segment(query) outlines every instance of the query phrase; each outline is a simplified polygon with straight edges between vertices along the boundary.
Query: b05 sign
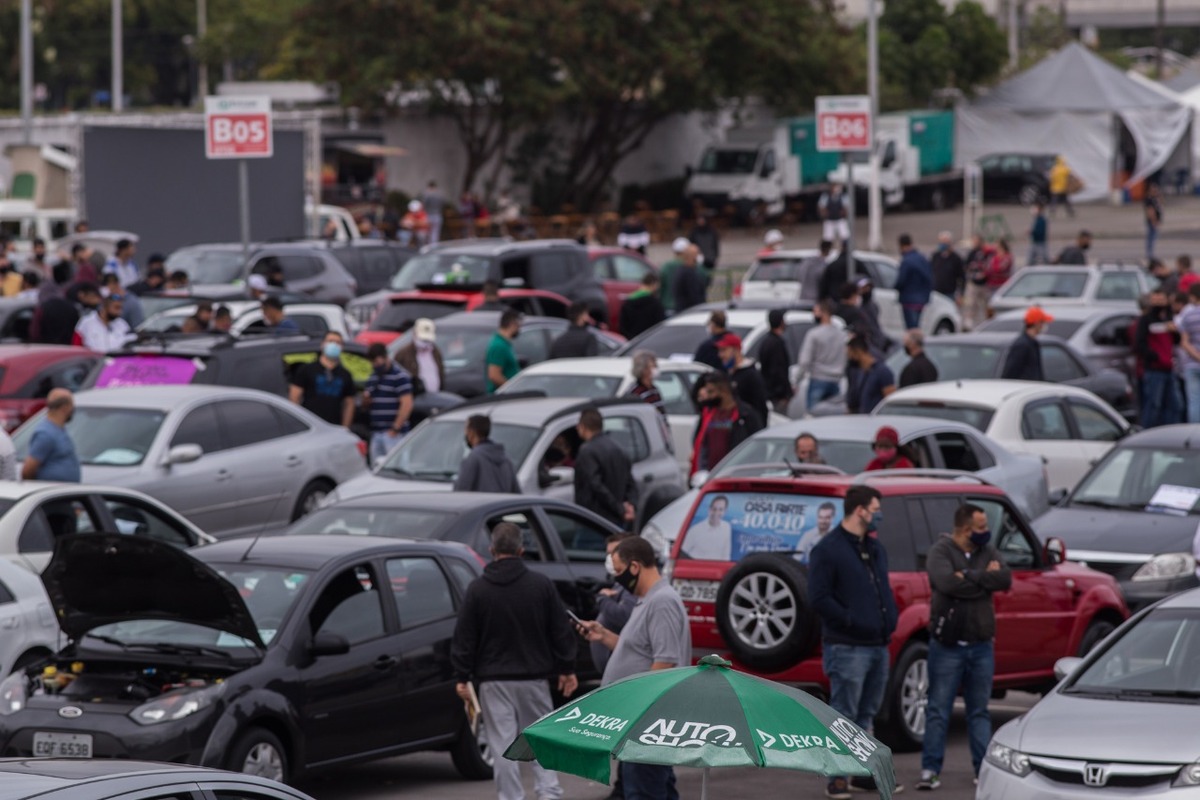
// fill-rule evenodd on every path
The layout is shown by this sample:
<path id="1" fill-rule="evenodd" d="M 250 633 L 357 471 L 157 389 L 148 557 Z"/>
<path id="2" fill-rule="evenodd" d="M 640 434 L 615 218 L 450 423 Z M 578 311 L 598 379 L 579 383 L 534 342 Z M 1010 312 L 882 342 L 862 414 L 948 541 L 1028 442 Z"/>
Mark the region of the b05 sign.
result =
<path id="1" fill-rule="evenodd" d="M 206 157 L 211 159 L 230 158 L 270 158 L 273 154 L 273 142 L 270 98 L 258 97 L 207 97 L 205 104 L 205 133 Z"/>
<path id="2" fill-rule="evenodd" d="M 821 152 L 838 152 L 869 151 L 872 146 L 872 124 L 869 98 L 865 96 L 824 96 L 817 98 L 816 108 L 817 116 L 817 149 Z"/>

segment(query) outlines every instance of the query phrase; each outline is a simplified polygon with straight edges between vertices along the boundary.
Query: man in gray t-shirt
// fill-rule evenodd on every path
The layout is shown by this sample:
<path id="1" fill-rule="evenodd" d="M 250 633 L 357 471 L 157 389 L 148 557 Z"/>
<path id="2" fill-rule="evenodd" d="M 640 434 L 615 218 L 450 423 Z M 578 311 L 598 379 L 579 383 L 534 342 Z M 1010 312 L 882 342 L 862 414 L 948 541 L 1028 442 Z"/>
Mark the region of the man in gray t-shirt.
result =
<path id="1" fill-rule="evenodd" d="M 619 636 L 595 621 L 584 623 L 582 630 L 590 641 L 602 643 L 614 651 L 603 673 L 602 686 L 639 673 L 691 665 L 691 639 L 687 614 L 680 597 L 659 572 L 653 547 L 643 538 L 635 536 L 621 540 L 612 556 L 616 582 L 639 599 L 629 619 Z M 668 766 L 622 762 L 620 766 L 620 777 L 626 796 L 659 800 L 678 800 L 673 769 Z"/>

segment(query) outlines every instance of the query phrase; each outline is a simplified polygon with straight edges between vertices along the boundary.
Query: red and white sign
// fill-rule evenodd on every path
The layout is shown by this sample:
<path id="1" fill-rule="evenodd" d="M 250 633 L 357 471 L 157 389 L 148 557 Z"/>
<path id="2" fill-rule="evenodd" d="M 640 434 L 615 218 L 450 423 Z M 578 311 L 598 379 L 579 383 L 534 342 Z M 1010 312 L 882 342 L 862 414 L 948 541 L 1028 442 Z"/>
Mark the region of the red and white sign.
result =
<path id="1" fill-rule="evenodd" d="M 210 159 L 245 158 L 269 158 L 273 156 L 271 101 L 265 97 L 211 97 L 205 97 L 205 143 L 206 157 Z"/>
<path id="2" fill-rule="evenodd" d="M 817 151 L 822 152 L 840 152 L 871 151 L 873 139 L 869 96 L 820 96 L 816 100 Z"/>

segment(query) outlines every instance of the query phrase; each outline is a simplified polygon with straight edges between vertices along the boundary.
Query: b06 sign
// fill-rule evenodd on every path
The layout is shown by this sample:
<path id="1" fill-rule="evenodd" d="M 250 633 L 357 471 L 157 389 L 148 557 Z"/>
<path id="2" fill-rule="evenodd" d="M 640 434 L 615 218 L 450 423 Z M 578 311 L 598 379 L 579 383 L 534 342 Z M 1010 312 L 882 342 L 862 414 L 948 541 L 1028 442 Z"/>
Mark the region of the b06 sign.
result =
<path id="1" fill-rule="evenodd" d="M 205 133 L 206 157 L 211 159 L 230 158 L 270 158 L 273 154 L 273 142 L 270 98 L 261 97 L 207 97 L 205 103 Z"/>
<path id="2" fill-rule="evenodd" d="M 821 152 L 838 152 L 869 151 L 872 146 L 872 124 L 869 98 L 865 96 L 824 96 L 817 98 L 816 106 L 817 118 L 817 150 Z"/>

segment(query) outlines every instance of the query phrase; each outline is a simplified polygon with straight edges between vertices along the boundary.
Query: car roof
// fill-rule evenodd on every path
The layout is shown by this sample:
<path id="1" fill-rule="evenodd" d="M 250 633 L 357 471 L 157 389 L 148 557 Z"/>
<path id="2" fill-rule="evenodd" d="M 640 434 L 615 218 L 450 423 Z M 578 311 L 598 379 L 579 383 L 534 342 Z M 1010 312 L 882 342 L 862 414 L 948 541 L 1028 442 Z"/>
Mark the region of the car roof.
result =
<path id="1" fill-rule="evenodd" d="M 985 482 L 967 484 L 953 477 L 930 477 L 901 473 L 889 474 L 888 469 L 857 475 L 838 475 L 812 474 L 801 477 L 712 477 L 703 487 L 703 493 L 736 492 L 800 494 L 808 493 L 841 497 L 852 485 L 867 484 L 879 490 L 883 496 L 902 496 L 908 494 L 937 494 L 946 493 L 961 494 L 965 485 L 970 485 L 973 492 L 1003 495 L 1003 490 Z"/>
<path id="2" fill-rule="evenodd" d="M 522 495 L 507 493 L 472 492 L 463 493 L 447 492 L 414 493 L 400 492 L 380 492 L 350 497 L 326 508 L 332 510 L 347 508 L 396 509 L 428 511 L 449 511 L 460 512 L 481 507 L 512 504 L 556 506 L 565 508 L 578 509 L 574 504 L 553 497 Z"/>
<path id="3" fill-rule="evenodd" d="M 578 411 L 589 406 L 595 406 L 602 409 L 612 405 L 627 405 L 634 408 L 642 408 L 654 411 L 654 407 L 636 398 L 601 401 L 571 397 L 529 397 L 521 393 L 515 393 L 506 397 L 500 396 L 484 402 L 471 402 L 446 410 L 436 416 L 438 420 L 448 419 L 463 422 L 470 416 L 478 414 L 486 415 L 494 423 L 540 426 L 561 415 Z"/>
<path id="4" fill-rule="evenodd" d="M 167 784 L 195 782 L 238 784 L 252 791 L 255 785 L 268 786 L 275 791 L 301 798 L 308 796 L 290 787 L 250 775 L 232 773 L 198 766 L 119 759 L 31 758 L 1 758 L 0 763 L 0 780 L 6 797 L 27 798 L 47 794 L 52 797 L 107 796 L 156 789 Z M 88 784 L 99 784 L 90 792 L 82 793 L 74 787 Z"/>
<path id="5" fill-rule="evenodd" d="M 629 375 L 633 361 L 632 355 L 624 357 L 593 357 L 552 359 L 525 367 L 519 374 L 523 376 L 528 375 L 548 375 L 622 377 Z M 706 371 L 712 368 L 707 365 L 692 361 L 683 362 L 658 359 L 659 369 L 665 372 L 696 370 Z"/>
<path id="6" fill-rule="evenodd" d="M 432 550 L 444 554 L 461 556 L 469 552 L 462 544 L 429 540 L 416 540 L 388 537 L 373 537 L 338 534 L 298 534 L 289 536 L 266 536 L 247 538 L 229 539 L 189 550 L 189 554 L 207 563 L 228 563 L 233 562 L 312 570 L 317 570 L 332 560 L 347 556 L 368 558 L 387 553 L 417 549 L 425 551 Z"/>
<path id="7" fill-rule="evenodd" d="M 1156 427 L 1137 432 L 1123 439 L 1117 446 L 1122 447 L 1136 446 L 1140 447 L 1185 448 L 1200 448 L 1200 424 L 1179 424 Z"/>
<path id="8" fill-rule="evenodd" d="M 486 256 L 500 256 L 505 254 L 527 250 L 541 250 L 557 248 L 574 249 L 583 249 L 579 243 L 571 239 L 553 239 L 527 240 L 518 242 L 492 239 L 480 239 L 482 240 L 450 241 L 427 247 L 420 254 L 447 253 Z"/>
<path id="9" fill-rule="evenodd" d="M 1111 263 L 1078 265 L 1041 265 L 1029 266 L 1019 269 L 1012 277 L 1018 277 L 1022 274 L 1032 272 L 1050 272 L 1077 273 L 1085 271 L 1090 273 L 1109 272 L 1138 272 L 1143 268 L 1138 264 Z"/>
<path id="10" fill-rule="evenodd" d="M 237 337 L 227 334 L 211 333 L 189 334 L 155 333 L 144 334 L 142 339 L 128 344 L 122 349 L 109 352 L 108 356 L 131 355 L 176 355 L 188 357 L 205 357 L 221 350 L 276 346 L 311 346 L 313 350 L 319 349 L 319 341 L 304 334 L 284 335 L 263 334 Z M 342 349 L 354 350 L 354 342 L 346 342 Z M 169 313 L 170 309 L 161 313 Z"/>
<path id="11" fill-rule="evenodd" d="M 0 481 L 0 499 L 18 501 L 37 494 L 51 494 L 60 490 L 67 490 L 75 494 L 82 494 L 115 492 L 135 496 L 147 496 L 133 488 L 106 485 L 43 481 Z"/>
<path id="12" fill-rule="evenodd" d="M 497 329 L 500 317 L 505 312 L 497 311 L 476 311 L 468 311 L 456 312 L 437 318 L 435 322 L 439 335 L 444 329 L 457 328 L 467 328 L 471 329 L 486 328 Z M 563 322 L 553 317 L 522 315 L 522 323 L 549 321 L 556 324 Z"/>
<path id="13" fill-rule="evenodd" d="M 812 257 L 820 253 L 816 248 L 801 248 L 799 249 L 787 249 L 776 251 L 755 258 L 761 262 L 775 260 L 792 260 Z M 854 250 L 853 255 L 855 259 L 868 258 L 892 262 L 896 260 L 893 256 L 872 251 Z M 831 250 L 830 257 L 834 257 L 840 250 L 835 248 Z"/>
<path id="14" fill-rule="evenodd" d="M 263 391 L 227 386 L 196 384 L 179 384 L 175 385 L 146 385 L 85 390 L 76 394 L 76 402 L 78 406 L 159 409 L 170 409 L 180 404 L 203 399 L 227 399 L 232 397 L 279 400 L 276 396 Z"/>
<path id="15" fill-rule="evenodd" d="M 2 344 L 0 348 L 0 362 L 9 362 L 28 359 L 37 360 L 66 358 L 71 357 L 85 357 L 99 355 L 93 352 L 76 346 L 44 344 Z"/>
<path id="16" fill-rule="evenodd" d="M 1056 306 L 1052 310 L 1051 316 L 1056 320 L 1085 322 L 1094 318 L 1132 314 L 1136 317 L 1136 311 L 1132 306 L 1128 309 L 1113 307 L 1102 308 L 1085 306 L 1068 305 Z M 1022 320 L 1027 312 L 1027 309 L 1011 309 L 996 314 L 992 319 L 997 320 Z M 1011 332 L 1004 333 L 1011 336 Z M 990 331 L 981 331 L 986 334 Z"/>
<path id="17" fill-rule="evenodd" d="M 766 428 L 756 433 L 753 438 L 776 439 L 793 439 L 803 433 L 809 433 L 817 438 L 818 444 L 827 439 L 872 442 L 879 427 L 888 426 L 895 428 L 902 441 L 937 431 L 979 432 L 970 426 L 960 422 L 905 415 L 894 415 L 882 414 L 868 417 L 847 414 L 790 421 Z"/>
<path id="18" fill-rule="evenodd" d="M 1018 398 L 1030 398 L 1042 395 L 1055 396 L 1064 394 L 1092 399 L 1096 399 L 1094 394 L 1079 387 L 1050 382 L 1007 380 L 968 380 L 964 379 L 914 385 L 897 390 L 885 400 L 885 405 L 898 399 L 924 401 L 936 401 L 942 403 L 963 402 L 982 407 L 995 408 L 1008 401 Z"/>
<path id="19" fill-rule="evenodd" d="M 1015 339 L 1017 335 L 1010 331 L 1001 332 L 993 331 L 985 331 L 981 332 L 975 332 L 957 333 L 925 338 L 925 349 L 937 346 L 962 344 L 963 345 L 1010 345 Z M 1043 344 L 1048 343 L 1065 344 L 1065 340 L 1060 337 L 1047 334 L 1038 335 L 1038 341 Z"/>
<path id="20" fill-rule="evenodd" d="M 730 308 L 724 311 L 727 326 L 746 327 L 766 326 L 768 306 L 763 308 Z M 675 314 L 660 324 L 667 326 L 706 325 L 713 311 L 705 311 L 687 311 Z M 811 310 L 787 310 L 785 314 L 785 322 L 810 322 L 814 320 Z"/>

